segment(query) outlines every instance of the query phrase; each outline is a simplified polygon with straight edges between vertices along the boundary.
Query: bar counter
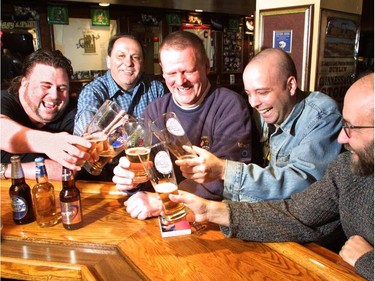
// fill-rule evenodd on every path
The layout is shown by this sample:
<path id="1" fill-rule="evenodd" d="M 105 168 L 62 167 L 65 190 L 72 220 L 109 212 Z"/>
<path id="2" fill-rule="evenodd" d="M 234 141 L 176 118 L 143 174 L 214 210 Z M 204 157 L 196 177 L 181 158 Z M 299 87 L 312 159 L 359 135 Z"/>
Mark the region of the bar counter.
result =
<path id="1" fill-rule="evenodd" d="M 16 225 L 13 221 L 8 191 L 12 181 L 8 180 L 1 180 L 1 219 L 2 225 L 1 240 L 1 277 L 25 280 L 152 280 L 299 280 L 364 280 L 347 264 L 337 255 L 313 243 L 302 245 L 295 243 L 258 243 L 225 238 L 217 225 L 207 224 L 206 229 L 199 234 L 194 232 L 190 235 L 162 238 L 160 232 L 157 217 L 142 221 L 129 217 L 123 204 L 127 197 L 118 193 L 112 183 L 76 181 L 76 185 L 81 191 L 84 220 L 84 226 L 80 229 L 72 231 L 66 230 L 60 222 L 53 227 L 41 228 L 35 222 L 24 225 Z M 52 181 L 58 199 L 61 183 Z M 28 179 L 27 183 L 32 187 L 36 182 Z M 60 212 L 58 200 L 57 205 Z"/>

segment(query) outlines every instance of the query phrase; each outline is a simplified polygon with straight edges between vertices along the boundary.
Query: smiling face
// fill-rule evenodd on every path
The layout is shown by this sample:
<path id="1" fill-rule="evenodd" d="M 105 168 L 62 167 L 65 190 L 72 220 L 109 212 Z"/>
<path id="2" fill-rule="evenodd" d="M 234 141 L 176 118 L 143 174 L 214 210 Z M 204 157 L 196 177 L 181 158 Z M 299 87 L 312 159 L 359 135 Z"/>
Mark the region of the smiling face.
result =
<path id="1" fill-rule="evenodd" d="M 190 46 L 183 49 L 169 48 L 163 48 L 160 53 L 160 60 L 166 85 L 176 101 L 182 106 L 188 106 L 195 105 L 196 103 L 204 93 L 208 84 L 207 74 L 209 73 L 210 68 L 208 60 L 203 61 L 199 61 L 193 47 Z"/>
<path id="2" fill-rule="evenodd" d="M 135 40 L 130 38 L 118 38 L 114 44 L 111 53 L 111 55 L 107 57 L 107 65 L 110 70 L 112 76 L 115 81 L 122 89 L 127 90 L 131 90 L 135 85 L 142 74 L 143 70 L 143 59 L 142 48 L 139 43 Z"/>
<path id="3" fill-rule="evenodd" d="M 343 118 L 348 125 L 357 126 L 374 126 L 374 75 L 372 74 L 359 80 L 350 87 L 345 96 L 343 111 Z M 354 128 L 350 130 L 350 139 L 342 129 L 338 138 L 338 142 L 344 145 L 346 149 L 352 153 L 352 166 L 354 172 L 360 175 L 369 175 L 373 174 L 374 168 L 374 128 Z"/>
<path id="4" fill-rule="evenodd" d="M 51 66 L 42 64 L 36 64 L 26 77 L 22 77 L 21 85 L 19 91 L 19 97 L 22 105 L 32 122 L 38 127 L 40 127 L 55 120 L 63 114 L 64 110 L 68 103 L 69 99 L 69 78 L 65 69 L 61 68 L 55 68 Z"/>
<path id="5" fill-rule="evenodd" d="M 245 91 L 247 93 L 249 102 L 252 107 L 257 110 L 267 123 L 277 126 L 281 125 L 289 115 L 296 103 L 297 82 L 295 78 L 292 76 L 285 78 L 279 70 L 277 60 L 280 59 L 276 56 L 271 54 L 267 56 L 249 63 L 245 69 L 243 76 Z"/>

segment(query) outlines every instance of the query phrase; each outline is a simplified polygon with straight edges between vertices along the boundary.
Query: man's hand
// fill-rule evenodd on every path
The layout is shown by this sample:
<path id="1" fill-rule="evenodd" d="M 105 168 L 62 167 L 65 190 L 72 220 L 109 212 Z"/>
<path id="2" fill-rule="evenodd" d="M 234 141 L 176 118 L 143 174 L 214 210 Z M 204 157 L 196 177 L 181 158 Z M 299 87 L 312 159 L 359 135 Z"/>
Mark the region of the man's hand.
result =
<path id="1" fill-rule="evenodd" d="M 119 164 L 114 168 L 113 173 L 114 171 L 114 176 L 112 180 L 116 185 L 116 188 L 121 191 L 131 190 L 135 188 L 137 185 L 136 183 L 133 183 L 134 176 L 135 176 L 134 172 L 133 172 L 129 170 L 130 166 L 130 161 L 125 157 L 121 157 L 119 161 Z"/>
<path id="2" fill-rule="evenodd" d="M 223 202 L 209 201 L 211 200 L 204 199 L 188 192 L 179 190 L 179 195 L 170 194 L 169 197 L 173 202 L 177 202 L 184 203 L 186 207 L 190 209 L 190 211 L 187 216 L 187 220 L 191 221 L 200 222 L 207 222 L 207 221 L 218 224 L 224 226 L 229 226 L 229 211 L 225 203 Z"/>
<path id="3" fill-rule="evenodd" d="M 344 245 L 339 253 L 339 254 L 343 259 L 343 260 L 349 264 L 354 267 L 355 264 L 358 259 L 365 254 L 373 250 L 374 249 L 372 245 L 368 243 L 365 239 L 358 235 L 354 235 L 349 238 Z"/>
<path id="4" fill-rule="evenodd" d="M 199 157 L 183 160 L 176 160 L 175 163 L 179 166 L 182 173 L 185 178 L 191 179 L 199 183 L 204 183 L 209 182 L 220 179 L 223 180 L 225 175 L 225 168 L 226 164 L 225 160 L 220 159 L 211 153 L 204 149 L 194 146 L 191 148 L 185 145 L 184 148 L 187 152 L 191 152 L 197 154 Z"/>
<path id="5" fill-rule="evenodd" d="M 43 145 L 43 151 L 49 158 L 74 171 L 78 171 L 85 162 L 89 160 L 94 161 L 99 159 L 97 154 L 92 155 L 88 152 L 92 145 L 89 141 L 81 137 L 62 132 L 63 133 L 47 133 L 47 136 L 44 140 L 41 136 L 41 141 Z"/>
<path id="6" fill-rule="evenodd" d="M 138 192 L 132 196 L 123 204 L 126 206 L 126 210 L 133 218 L 137 218 L 143 220 L 147 218 L 152 217 L 158 216 L 161 212 L 163 208 L 162 202 L 159 197 L 158 193 L 142 192 Z"/>

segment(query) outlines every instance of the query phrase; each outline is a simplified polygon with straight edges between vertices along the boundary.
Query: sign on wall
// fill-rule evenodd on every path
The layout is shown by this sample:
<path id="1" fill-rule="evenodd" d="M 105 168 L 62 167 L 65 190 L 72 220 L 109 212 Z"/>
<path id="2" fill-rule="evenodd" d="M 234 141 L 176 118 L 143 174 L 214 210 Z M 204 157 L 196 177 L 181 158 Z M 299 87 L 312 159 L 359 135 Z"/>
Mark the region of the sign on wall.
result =
<path id="1" fill-rule="evenodd" d="M 344 97 L 347 90 L 354 81 L 356 70 L 356 59 L 358 55 L 359 32 L 360 16 L 338 12 L 322 10 L 322 22 L 320 34 L 321 41 L 319 46 L 318 73 L 316 83 L 316 89 L 327 94 L 336 100 L 341 108 L 342 106 Z"/>
<path id="2" fill-rule="evenodd" d="M 115 35 L 117 30 L 117 25 L 115 20 L 111 20 L 109 26 L 93 26 L 91 23 L 91 19 L 71 18 L 69 20 L 69 25 L 53 25 L 55 48 L 61 51 L 67 58 L 71 60 L 74 71 L 91 71 L 106 70 L 107 66 L 106 61 L 108 42 L 111 36 Z M 80 78 L 87 78 L 85 77 L 77 77 Z"/>

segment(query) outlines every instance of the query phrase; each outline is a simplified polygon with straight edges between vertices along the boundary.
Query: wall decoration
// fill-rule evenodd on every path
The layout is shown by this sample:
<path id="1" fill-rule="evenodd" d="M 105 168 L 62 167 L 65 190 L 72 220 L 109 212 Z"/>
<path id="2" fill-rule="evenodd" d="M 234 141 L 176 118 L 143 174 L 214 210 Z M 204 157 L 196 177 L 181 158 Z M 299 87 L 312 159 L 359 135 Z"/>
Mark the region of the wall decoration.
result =
<path id="1" fill-rule="evenodd" d="M 182 24 L 182 20 L 180 15 L 176 14 L 166 14 L 166 20 L 168 25 L 171 26 L 181 26 Z"/>
<path id="2" fill-rule="evenodd" d="M 107 66 L 106 62 L 108 42 L 111 36 L 115 35 L 117 32 L 117 25 L 115 20 L 110 21 L 110 26 L 95 26 L 91 25 L 91 19 L 71 18 L 69 20 L 69 25 L 53 25 L 54 39 L 54 47 L 62 52 L 65 56 L 71 60 L 74 71 L 106 70 Z M 85 74 L 81 76 L 86 76 L 85 72 L 81 72 Z"/>
<path id="3" fill-rule="evenodd" d="M 242 72 L 243 60 L 242 56 L 243 36 L 243 26 L 237 26 L 236 30 L 233 25 L 231 25 L 232 29 L 224 28 L 223 35 L 223 46 L 222 50 L 223 54 L 223 61 L 222 72 Z"/>
<path id="4" fill-rule="evenodd" d="M 360 19 L 360 15 L 356 15 L 326 10 L 322 10 L 318 66 L 317 70 L 316 89 L 321 91 L 327 94 L 336 100 L 341 108 L 343 104 L 343 99 L 347 90 L 354 81 L 356 70 L 356 61 L 358 56 Z"/>
<path id="5" fill-rule="evenodd" d="M 69 9 L 65 7 L 49 6 L 47 8 L 47 12 L 48 14 L 47 19 L 49 24 L 69 24 L 68 10 Z"/>
<path id="6" fill-rule="evenodd" d="M 309 70 L 310 63 L 312 14 L 313 7 L 310 4 L 309 6 L 285 9 L 265 10 L 260 10 L 260 30 L 259 35 L 260 49 L 274 47 L 278 48 L 283 47 L 288 51 L 294 62 L 297 70 L 298 86 L 303 90 L 309 90 L 309 82 L 310 72 L 305 70 Z M 289 51 L 288 44 L 289 37 L 290 39 L 290 49 Z"/>
<path id="7" fill-rule="evenodd" d="M 92 25 L 95 26 L 109 26 L 110 24 L 110 18 L 109 11 L 108 9 L 98 8 L 91 8 L 91 17 Z"/>
<path id="8" fill-rule="evenodd" d="M 279 48 L 285 51 L 286 52 L 291 53 L 292 51 L 292 30 L 274 30 L 273 33 L 273 48 Z"/>

